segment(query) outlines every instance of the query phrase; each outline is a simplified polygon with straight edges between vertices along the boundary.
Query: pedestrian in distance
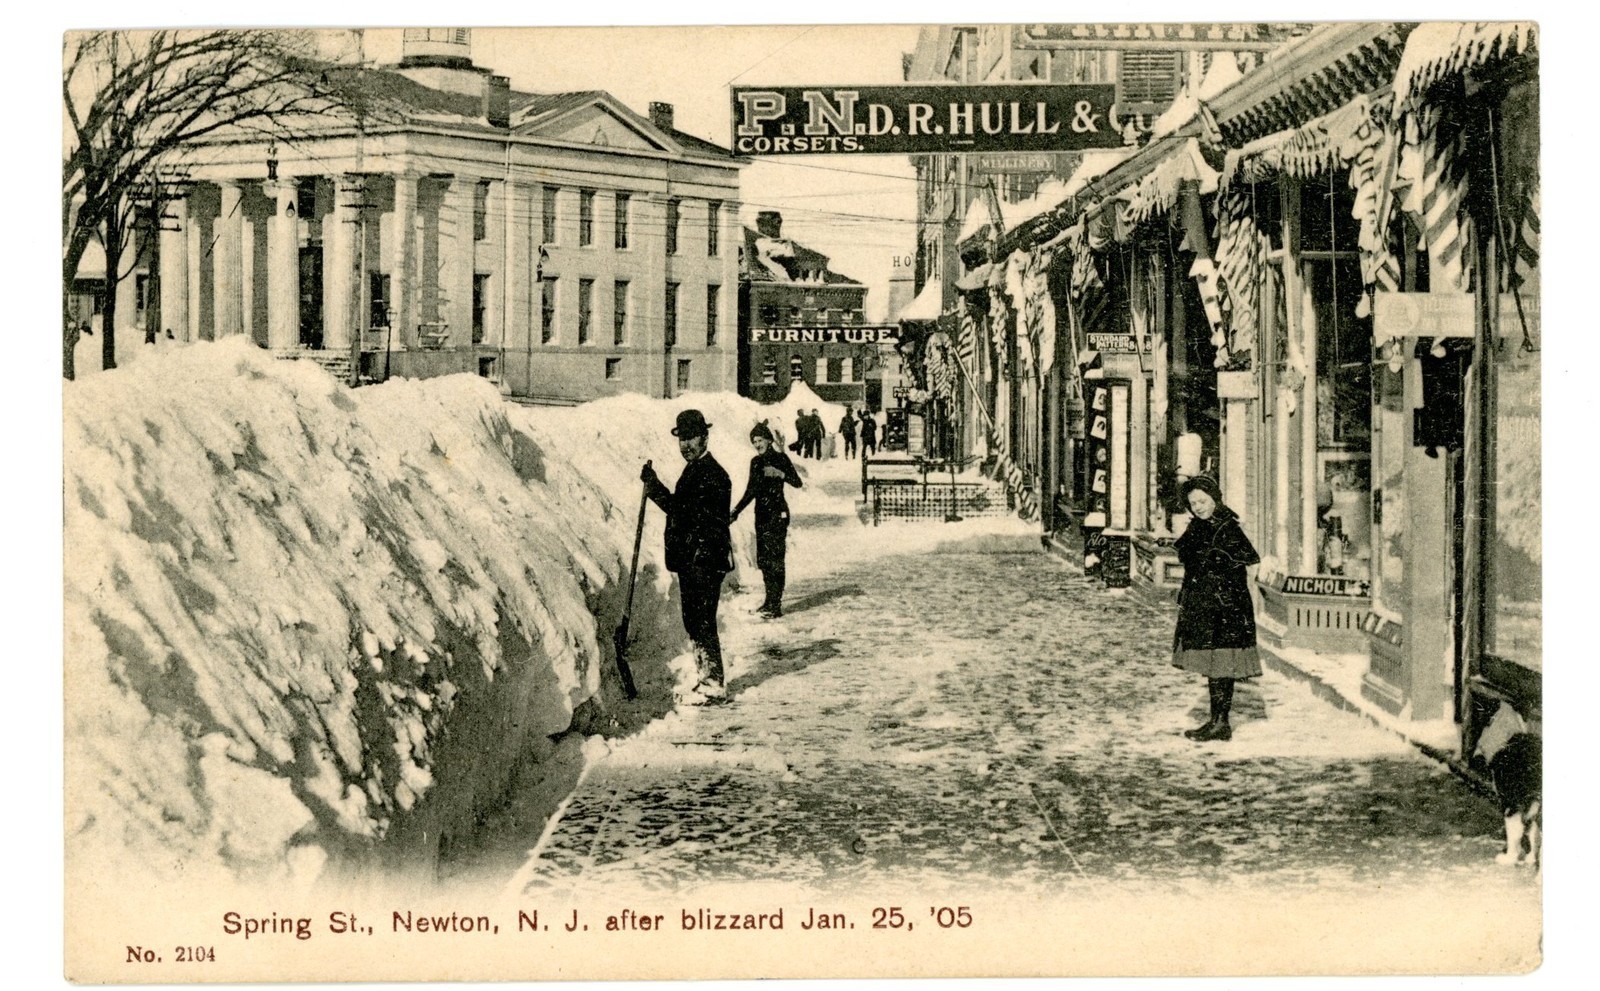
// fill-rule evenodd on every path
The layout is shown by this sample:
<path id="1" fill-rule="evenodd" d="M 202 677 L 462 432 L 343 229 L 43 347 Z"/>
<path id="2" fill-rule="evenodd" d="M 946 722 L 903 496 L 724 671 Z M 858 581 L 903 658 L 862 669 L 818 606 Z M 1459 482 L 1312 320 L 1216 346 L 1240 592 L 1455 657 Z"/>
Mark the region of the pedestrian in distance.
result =
<path id="1" fill-rule="evenodd" d="M 795 442 L 789 446 L 789 450 L 798 456 L 803 457 L 807 455 L 809 436 L 809 417 L 803 409 L 797 413 L 795 424 Z"/>
<path id="2" fill-rule="evenodd" d="M 1194 518 L 1175 545 L 1184 568 L 1172 663 L 1179 668 L 1207 677 L 1211 714 L 1206 724 L 1184 732 L 1186 737 L 1199 741 L 1228 740 L 1232 734 L 1229 718 L 1235 681 L 1261 675 L 1253 601 L 1248 587 L 1247 566 L 1259 563 L 1259 556 L 1242 529 L 1238 515 L 1224 503 L 1217 483 L 1204 475 L 1185 480 L 1180 490 Z"/>
<path id="3" fill-rule="evenodd" d="M 699 410 L 687 409 L 678 414 L 673 431 L 686 464 L 673 491 L 666 488 L 648 461 L 639 474 L 649 497 L 666 513 L 665 540 L 665 567 L 678 576 L 682 622 L 694 649 L 698 678 L 694 694 L 703 699 L 720 698 L 726 691 L 716 613 L 725 576 L 733 569 L 729 515 L 732 480 L 707 449 L 710 425 Z"/>
<path id="4" fill-rule="evenodd" d="M 758 423 L 750 431 L 750 440 L 757 453 L 751 459 L 747 484 L 744 494 L 731 512 L 730 523 L 736 521 L 746 506 L 755 501 L 756 554 L 758 567 L 762 572 L 765 588 L 765 599 L 757 614 L 764 618 L 775 619 L 782 616 L 781 605 L 785 582 L 786 543 L 790 517 L 783 486 L 802 487 L 802 482 L 790 458 L 775 447 L 773 435 L 765 423 Z"/>
<path id="5" fill-rule="evenodd" d="M 826 457 L 825 448 L 827 433 L 818 409 L 812 408 L 810 415 L 812 430 L 812 459 L 820 460 Z"/>
<path id="6" fill-rule="evenodd" d="M 840 424 L 839 432 L 844 442 L 844 457 L 849 460 L 855 457 L 857 441 L 856 435 L 857 425 L 852 409 L 847 406 Z"/>
<path id="7" fill-rule="evenodd" d="M 874 417 L 864 406 L 860 415 L 860 425 L 862 456 L 867 457 L 876 453 L 878 426 Z"/>

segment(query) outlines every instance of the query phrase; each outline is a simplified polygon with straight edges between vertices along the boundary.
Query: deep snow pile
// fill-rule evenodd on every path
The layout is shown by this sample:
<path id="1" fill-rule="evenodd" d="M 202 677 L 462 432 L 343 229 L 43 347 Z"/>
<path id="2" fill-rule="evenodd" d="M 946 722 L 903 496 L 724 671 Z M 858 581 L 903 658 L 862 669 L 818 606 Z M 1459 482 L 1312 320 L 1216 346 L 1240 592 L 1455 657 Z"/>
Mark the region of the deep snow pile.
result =
<path id="1" fill-rule="evenodd" d="M 64 399 L 66 587 L 66 720 L 69 854 L 82 860 L 104 850 L 182 869 L 315 874 L 329 853 L 357 856 L 401 846 L 427 857 L 477 810 L 499 801 L 527 753 L 562 759 L 551 737 L 571 727 L 574 710 L 598 692 L 634 536 L 639 464 L 651 457 L 669 485 L 682 465 L 669 429 L 676 411 L 698 401 L 715 425 L 712 447 L 743 492 L 748 426 L 762 416 L 760 406 L 732 396 L 689 397 L 668 403 L 630 396 L 571 410 L 509 408 L 488 382 L 463 376 L 347 390 L 310 362 L 281 362 L 239 340 L 171 349 L 163 358 L 66 385 Z M 661 513 L 650 510 L 635 630 L 681 649 L 682 635 L 659 562 Z M 751 560 L 749 527 L 736 528 L 737 558 Z"/>

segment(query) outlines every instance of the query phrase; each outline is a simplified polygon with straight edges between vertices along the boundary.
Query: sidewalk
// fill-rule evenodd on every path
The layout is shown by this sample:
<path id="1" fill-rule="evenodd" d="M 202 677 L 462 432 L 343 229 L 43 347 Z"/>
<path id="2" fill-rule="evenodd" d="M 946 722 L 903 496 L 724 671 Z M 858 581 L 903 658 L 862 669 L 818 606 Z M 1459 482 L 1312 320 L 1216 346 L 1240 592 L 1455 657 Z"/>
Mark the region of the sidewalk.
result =
<path id="1" fill-rule="evenodd" d="M 1275 648 L 1263 642 L 1260 646 L 1264 666 L 1285 677 L 1307 685 L 1315 696 L 1341 710 L 1364 717 L 1375 725 L 1402 738 L 1426 756 L 1440 763 L 1484 794 L 1493 793 L 1490 783 L 1457 754 L 1459 728 L 1449 719 L 1413 720 L 1396 715 L 1367 700 L 1361 692 L 1362 679 L 1369 666 L 1368 656 L 1358 653 L 1327 653 L 1299 647 Z M 1128 593 L 1176 619 L 1176 604 L 1173 591 L 1136 581 Z M 1067 535 L 1053 534 L 1044 538 L 1047 549 L 1081 572 L 1083 553 L 1081 544 Z"/>

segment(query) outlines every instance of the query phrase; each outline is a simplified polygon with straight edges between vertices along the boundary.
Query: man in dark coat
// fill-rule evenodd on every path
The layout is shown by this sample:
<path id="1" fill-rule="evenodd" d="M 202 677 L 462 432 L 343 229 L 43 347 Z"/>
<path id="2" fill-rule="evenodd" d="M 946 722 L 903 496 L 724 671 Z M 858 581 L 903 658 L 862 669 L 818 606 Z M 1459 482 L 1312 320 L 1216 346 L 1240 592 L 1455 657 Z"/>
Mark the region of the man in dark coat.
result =
<path id="1" fill-rule="evenodd" d="M 857 424 L 852 409 L 847 406 L 839 428 L 839 432 L 844 442 L 844 457 L 848 459 L 855 457 L 856 445 L 856 434 Z"/>
<path id="2" fill-rule="evenodd" d="M 860 425 L 862 449 L 862 456 L 866 457 L 876 453 L 878 428 L 875 417 L 864 407 L 860 417 Z"/>
<path id="3" fill-rule="evenodd" d="M 688 409 L 679 414 L 673 431 L 686 464 L 674 492 L 662 483 L 648 462 L 640 472 L 648 495 L 666 513 L 665 550 L 667 568 L 678 575 L 683 625 L 694 647 L 699 679 L 695 692 L 705 698 L 721 697 L 726 689 L 717 625 L 717 612 L 723 579 L 733 567 L 729 523 L 732 486 L 728 474 L 707 450 L 709 426 L 700 410 Z"/>

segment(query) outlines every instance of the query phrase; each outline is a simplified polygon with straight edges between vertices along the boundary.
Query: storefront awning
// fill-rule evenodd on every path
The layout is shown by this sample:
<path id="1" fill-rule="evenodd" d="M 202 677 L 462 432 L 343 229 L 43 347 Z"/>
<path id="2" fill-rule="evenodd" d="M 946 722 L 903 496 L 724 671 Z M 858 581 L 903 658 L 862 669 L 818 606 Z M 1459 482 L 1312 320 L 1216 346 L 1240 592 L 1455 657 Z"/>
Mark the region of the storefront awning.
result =
<path id="1" fill-rule="evenodd" d="M 1153 167 L 1150 172 L 1124 191 L 1129 218 L 1135 223 L 1140 223 L 1157 213 L 1169 212 L 1177 202 L 1181 186 L 1187 181 L 1197 183 L 1199 192 L 1206 195 L 1216 191 L 1219 173 L 1206 162 L 1200 151 L 1198 139 L 1190 137 L 1175 146 L 1171 154 Z"/>
<path id="2" fill-rule="evenodd" d="M 937 321 L 943 313 L 943 292 L 941 280 L 935 278 L 927 281 L 914 300 L 895 318 L 900 321 Z"/>
<path id="3" fill-rule="evenodd" d="M 1530 22 L 1470 22 L 1466 23 L 1423 23 L 1407 36 L 1404 52 L 1394 78 L 1395 110 L 1397 117 L 1412 99 L 1420 97 L 1430 87 L 1449 76 L 1462 74 L 1492 60 L 1529 52 L 1537 46 L 1537 26 Z"/>
<path id="4" fill-rule="evenodd" d="M 955 284 L 958 290 L 967 291 L 973 291 L 999 284 L 1003 274 L 1000 266 L 992 263 L 986 263 L 978 266 L 960 277 Z"/>
<path id="5" fill-rule="evenodd" d="M 1263 181 L 1279 174 L 1285 174 L 1302 179 L 1315 177 L 1357 157 L 1363 147 L 1375 138 L 1374 99 L 1363 94 L 1336 110 L 1296 127 L 1274 133 L 1228 153 L 1218 182 L 1219 188 L 1226 190 L 1236 181 L 1250 182 Z"/>

